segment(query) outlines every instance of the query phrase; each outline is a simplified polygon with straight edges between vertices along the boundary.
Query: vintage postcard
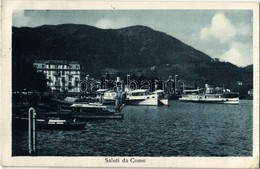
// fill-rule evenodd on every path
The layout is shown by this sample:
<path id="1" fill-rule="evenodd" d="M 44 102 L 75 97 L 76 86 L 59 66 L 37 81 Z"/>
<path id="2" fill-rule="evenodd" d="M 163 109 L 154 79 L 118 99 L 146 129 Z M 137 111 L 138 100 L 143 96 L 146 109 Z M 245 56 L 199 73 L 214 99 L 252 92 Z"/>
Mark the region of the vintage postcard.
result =
<path id="1" fill-rule="evenodd" d="M 259 168 L 259 3 L 250 3 L 136 2 L 36 1 L 4 1 L 2 7 L 1 103 L 1 162 L 3 166 L 81 167 L 132 167 L 211 168 Z"/>

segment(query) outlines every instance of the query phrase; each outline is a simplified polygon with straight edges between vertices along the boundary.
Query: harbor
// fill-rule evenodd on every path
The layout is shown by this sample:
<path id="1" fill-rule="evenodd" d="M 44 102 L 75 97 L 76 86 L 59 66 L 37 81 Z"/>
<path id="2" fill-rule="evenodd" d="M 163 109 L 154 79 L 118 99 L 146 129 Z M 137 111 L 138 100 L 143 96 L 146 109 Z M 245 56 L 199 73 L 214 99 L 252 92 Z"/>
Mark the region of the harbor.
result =
<path id="1" fill-rule="evenodd" d="M 207 80 L 203 86 L 187 84 L 188 79 L 178 79 L 179 75 L 170 76 L 166 79 L 159 78 L 153 79 L 134 79 L 135 75 L 116 73 L 112 74 L 108 73 L 99 79 L 88 76 L 71 75 L 72 70 L 59 66 L 68 62 L 56 61 L 45 61 L 49 63 L 54 62 L 57 70 L 47 69 L 42 72 L 52 75 L 56 82 L 48 81 L 47 85 L 51 90 L 44 92 L 18 91 L 13 93 L 12 131 L 13 135 L 12 152 L 13 156 L 22 156 L 26 155 L 35 156 L 122 156 L 239 156 L 249 156 L 253 150 L 247 145 L 252 145 L 252 140 L 247 138 L 252 132 L 252 100 L 241 100 L 238 91 L 234 92 L 227 88 L 209 85 Z M 218 140 L 219 134 L 227 134 L 224 140 Z M 74 78 L 75 86 L 66 86 L 70 81 Z M 237 126 L 244 132 L 238 135 Z M 240 144 L 232 144 L 237 141 L 246 143 Z M 48 145 L 54 143 L 59 147 Z M 199 149 L 194 147 L 203 144 Z M 244 150 L 240 152 L 236 151 L 242 148 Z M 52 150 L 45 147 L 52 146 Z M 63 73 L 63 69 L 69 74 Z M 67 83 L 66 79 L 67 75 L 69 78 Z M 226 139 L 227 135 L 231 138 Z"/>
<path id="2" fill-rule="evenodd" d="M 30 107 L 36 110 L 37 123 L 41 125 L 45 124 L 50 126 L 54 126 L 53 123 L 62 125 L 66 124 L 68 126 L 70 125 L 75 126 L 78 122 L 82 122 L 89 119 L 121 119 L 124 117 L 124 113 L 122 113 L 122 109 L 126 106 L 130 105 L 143 106 L 171 106 L 168 100 L 176 100 L 192 102 L 213 103 L 239 104 L 239 94 L 237 91 L 235 94 L 228 89 L 220 88 L 219 87 L 213 88 L 207 84 L 205 84 L 205 89 L 201 88 L 185 90 L 184 82 L 182 90 L 177 88 L 176 75 L 174 81 L 167 82 L 162 82 L 162 88 L 158 88 L 158 81 L 138 88 L 132 88 L 131 83 L 127 80 L 126 84 L 120 78 L 120 73 L 118 73 L 115 81 L 115 85 L 109 88 L 103 88 L 104 84 L 98 80 L 91 83 L 95 85 L 95 89 L 91 88 L 83 92 L 74 93 L 74 95 L 70 96 L 63 92 L 56 92 L 56 95 L 62 94 L 58 98 L 51 93 L 47 99 L 42 99 L 42 94 L 38 95 L 38 102 L 36 97 L 30 102 L 28 101 L 29 93 L 19 93 L 13 94 L 14 98 L 13 115 L 13 127 L 19 127 L 19 123 L 22 127 L 28 119 L 27 111 Z M 131 77 L 127 74 L 127 78 Z M 135 83 L 135 87 L 139 84 Z M 20 99 L 23 95 L 24 99 Z M 33 92 L 32 95 L 36 95 Z M 27 102 L 21 102 L 25 100 Z"/>
<path id="3" fill-rule="evenodd" d="M 154 157 L 163 156 L 197 156 L 201 157 L 216 156 L 252 156 L 252 100 L 241 100 L 239 104 L 234 105 L 212 104 L 200 104 L 192 102 L 182 102 L 178 100 L 169 100 L 171 106 L 125 106 L 121 113 L 124 113 L 124 119 L 110 119 L 88 120 L 84 130 L 52 130 L 42 129 L 37 132 L 38 152 L 38 156 L 150 156 Z M 27 130 L 19 130 L 13 132 L 13 139 L 12 154 L 15 156 L 23 156 L 28 154 L 28 134 Z"/>

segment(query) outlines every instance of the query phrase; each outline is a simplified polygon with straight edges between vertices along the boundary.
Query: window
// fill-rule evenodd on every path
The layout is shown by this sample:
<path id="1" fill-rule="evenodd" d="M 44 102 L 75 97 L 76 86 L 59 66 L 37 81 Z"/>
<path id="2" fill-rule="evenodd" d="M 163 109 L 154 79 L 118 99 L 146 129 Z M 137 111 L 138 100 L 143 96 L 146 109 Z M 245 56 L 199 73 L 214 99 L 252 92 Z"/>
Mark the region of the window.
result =
<path id="1" fill-rule="evenodd" d="M 69 81 L 73 80 L 72 79 L 72 75 L 69 75 Z"/>
<path id="2" fill-rule="evenodd" d="M 76 81 L 75 79 L 75 86 L 78 87 L 79 81 Z"/>
<path id="3" fill-rule="evenodd" d="M 42 65 L 43 70 L 45 67 L 45 65 Z"/>
<path id="4" fill-rule="evenodd" d="M 72 83 L 70 82 L 69 81 L 68 86 L 69 90 L 73 89 L 72 88 Z"/>

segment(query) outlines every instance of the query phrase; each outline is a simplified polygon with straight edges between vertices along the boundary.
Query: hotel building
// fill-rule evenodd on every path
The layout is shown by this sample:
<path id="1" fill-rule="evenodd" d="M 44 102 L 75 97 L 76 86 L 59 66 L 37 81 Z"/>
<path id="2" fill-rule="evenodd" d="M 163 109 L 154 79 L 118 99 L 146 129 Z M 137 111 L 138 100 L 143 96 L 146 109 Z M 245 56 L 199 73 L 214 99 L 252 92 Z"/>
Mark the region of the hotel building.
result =
<path id="1" fill-rule="evenodd" d="M 39 61 L 35 61 L 33 65 L 37 68 L 37 72 L 40 72 L 44 74 L 48 80 L 47 85 L 49 87 L 50 87 L 52 91 L 69 92 L 80 92 L 80 83 L 79 85 L 82 75 L 82 67 L 79 62 L 75 61 L 52 60 L 37 60 Z"/>

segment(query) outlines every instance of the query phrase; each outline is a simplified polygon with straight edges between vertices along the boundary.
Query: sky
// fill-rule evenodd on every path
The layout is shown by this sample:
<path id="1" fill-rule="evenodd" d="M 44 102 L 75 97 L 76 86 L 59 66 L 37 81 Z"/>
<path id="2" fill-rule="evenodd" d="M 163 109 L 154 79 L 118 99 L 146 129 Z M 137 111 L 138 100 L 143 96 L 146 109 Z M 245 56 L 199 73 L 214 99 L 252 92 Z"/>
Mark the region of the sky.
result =
<path id="1" fill-rule="evenodd" d="M 253 63 L 253 42 L 252 38 L 253 34 L 253 12 L 250 10 L 18 10 L 13 12 L 13 26 L 20 27 L 35 27 L 43 25 L 54 25 L 67 23 L 84 24 L 93 26 L 104 29 L 114 29 L 137 25 L 143 25 L 172 36 L 193 47 L 196 49 L 201 51 L 213 58 L 218 58 L 222 61 L 230 62 L 240 67 L 244 67 Z"/>

